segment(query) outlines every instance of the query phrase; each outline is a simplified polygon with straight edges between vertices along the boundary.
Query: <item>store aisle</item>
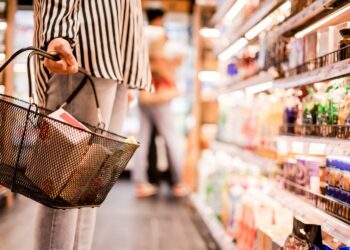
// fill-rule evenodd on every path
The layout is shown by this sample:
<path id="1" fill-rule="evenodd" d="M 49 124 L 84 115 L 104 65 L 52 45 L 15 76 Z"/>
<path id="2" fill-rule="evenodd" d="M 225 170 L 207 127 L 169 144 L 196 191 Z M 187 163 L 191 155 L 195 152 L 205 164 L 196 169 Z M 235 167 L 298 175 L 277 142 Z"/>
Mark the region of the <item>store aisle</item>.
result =
<path id="1" fill-rule="evenodd" d="M 162 195 L 156 199 L 142 200 L 135 199 L 133 195 L 133 186 L 130 182 L 121 181 L 116 187 L 109 196 L 108 199 L 99 211 L 93 248 L 95 250 L 180 250 L 207 250 L 206 245 L 197 231 L 191 219 L 191 213 L 185 201 L 179 201 L 168 198 L 166 195 Z M 33 226 L 35 218 L 35 204 L 23 197 L 19 197 L 16 202 L 14 208 L 4 212 L 0 211 L 0 250 L 30 250 L 33 243 Z"/>

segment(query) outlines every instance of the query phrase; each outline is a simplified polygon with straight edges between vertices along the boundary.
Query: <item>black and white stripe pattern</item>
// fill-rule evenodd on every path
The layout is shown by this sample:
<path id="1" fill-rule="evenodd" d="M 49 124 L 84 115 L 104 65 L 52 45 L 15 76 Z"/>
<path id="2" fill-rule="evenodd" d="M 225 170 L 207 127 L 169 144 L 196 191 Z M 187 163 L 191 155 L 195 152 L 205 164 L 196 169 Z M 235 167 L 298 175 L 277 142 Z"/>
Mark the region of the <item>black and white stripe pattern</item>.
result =
<path id="1" fill-rule="evenodd" d="M 99 78 L 113 79 L 127 85 L 131 88 L 151 90 L 151 79 L 147 46 L 143 34 L 143 24 L 142 9 L 140 0 L 34 0 L 35 31 L 34 40 L 34 46 L 44 49 L 53 38 L 62 37 L 71 42 L 79 65 L 87 70 L 92 75 Z M 51 76 L 40 59 L 35 60 L 37 91 L 40 104 L 45 104 L 45 95 L 47 88 L 47 83 Z"/>

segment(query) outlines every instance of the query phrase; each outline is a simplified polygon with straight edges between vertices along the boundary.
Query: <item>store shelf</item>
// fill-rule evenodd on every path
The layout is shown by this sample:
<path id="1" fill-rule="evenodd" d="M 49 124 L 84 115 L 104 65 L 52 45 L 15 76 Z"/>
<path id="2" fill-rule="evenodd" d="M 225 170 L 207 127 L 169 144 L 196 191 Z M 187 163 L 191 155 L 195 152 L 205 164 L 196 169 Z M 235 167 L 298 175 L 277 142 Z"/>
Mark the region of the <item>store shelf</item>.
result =
<path id="1" fill-rule="evenodd" d="M 299 154 L 324 155 L 331 155 L 350 156 L 350 140 L 326 138 L 320 137 L 314 137 L 292 136 L 279 136 L 276 138 L 277 150 L 280 154 L 286 154 L 290 152 L 292 153 Z"/>
<path id="2" fill-rule="evenodd" d="M 281 5 L 284 1 L 285 0 L 268 0 L 270 1 L 265 1 L 265 3 L 260 7 L 259 7 L 257 11 L 251 15 L 251 18 L 245 22 L 244 23 L 238 30 L 236 29 L 231 29 L 226 33 L 228 33 L 227 37 L 229 37 L 229 41 L 224 44 L 220 45 L 216 49 L 216 53 L 218 54 L 222 52 L 232 44 L 236 42 L 237 40 L 243 36 L 252 28 L 256 25 L 264 18 Z"/>
<path id="3" fill-rule="evenodd" d="M 272 75 L 270 73 L 266 72 L 261 72 L 257 75 L 251 77 L 247 79 L 237 78 L 232 79 L 232 81 L 228 82 L 224 85 L 218 88 L 216 92 L 216 94 L 230 93 L 231 92 L 239 90 L 243 90 L 249 87 L 250 87 L 264 83 L 268 82 L 272 82 L 274 80 Z"/>
<path id="4" fill-rule="evenodd" d="M 211 148 L 214 150 L 221 150 L 235 156 L 239 156 L 240 158 L 241 159 L 249 163 L 254 164 L 258 166 L 261 166 L 263 172 L 270 172 L 272 168 L 276 167 L 276 163 L 275 161 L 265 157 L 259 155 L 253 151 L 245 149 L 230 143 L 220 142 L 221 141 L 216 141 L 212 143 L 211 144 Z"/>
<path id="5" fill-rule="evenodd" d="M 243 90 L 249 87 L 255 86 L 264 83 L 269 82 L 273 82 L 273 88 L 293 88 L 324 81 L 333 79 L 348 75 L 350 74 L 350 58 L 321 68 L 290 77 L 281 79 L 273 80 L 273 77 L 269 73 L 263 72 L 246 80 L 238 81 L 240 80 L 235 79 L 235 81 L 224 86 L 219 88 L 217 91 L 217 94 L 229 93 L 238 90 Z"/>
<path id="6" fill-rule="evenodd" d="M 334 202 L 330 199 L 317 195 L 319 198 L 314 200 L 315 204 L 314 205 L 300 197 L 280 188 L 273 188 L 269 191 L 268 196 L 282 205 L 287 208 L 294 212 L 295 215 L 304 219 L 310 222 L 316 223 L 322 226 L 322 230 L 345 244 L 350 245 L 350 226 L 326 212 L 325 209 L 321 209 L 320 207 L 327 204 L 327 202 Z M 315 207 L 319 205 L 319 208 Z"/>
<path id="7" fill-rule="evenodd" d="M 222 250 L 232 250 L 236 249 L 232 239 L 229 237 L 224 228 L 222 224 L 219 222 L 212 209 L 205 204 L 200 198 L 198 195 L 194 194 L 193 193 L 190 197 L 191 202 L 207 226 L 212 236 L 220 248 Z"/>
<path id="8" fill-rule="evenodd" d="M 334 10 L 329 8 L 332 4 L 336 2 L 338 0 L 317 0 L 309 6 L 286 21 L 276 28 L 276 33 L 279 35 L 283 35 L 287 33 L 294 33 L 298 28 L 307 26 L 309 23 L 321 16 L 327 15 L 328 14 L 334 11 Z"/>
<path id="9" fill-rule="evenodd" d="M 279 88 L 290 88 L 297 87 L 309 84 L 328 80 L 341 77 L 350 74 L 350 58 L 321 68 L 304 73 L 295 76 L 277 80 L 274 81 L 274 87 Z"/>
<path id="10" fill-rule="evenodd" d="M 224 19 L 225 16 L 230 9 L 236 1 L 237 0 L 227 0 L 222 4 L 213 17 L 210 22 L 212 25 L 216 25 L 217 24 Z"/>

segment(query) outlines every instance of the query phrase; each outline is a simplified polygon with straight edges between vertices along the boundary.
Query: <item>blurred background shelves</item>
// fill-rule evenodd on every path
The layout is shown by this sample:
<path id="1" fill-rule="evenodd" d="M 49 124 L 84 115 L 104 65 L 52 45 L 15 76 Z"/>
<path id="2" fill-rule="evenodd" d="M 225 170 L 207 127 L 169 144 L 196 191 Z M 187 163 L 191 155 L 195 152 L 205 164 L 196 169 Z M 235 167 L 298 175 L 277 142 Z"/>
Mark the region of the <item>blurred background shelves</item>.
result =
<path id="1" fill-rule="evenodd" d="M 283 23 L 279 26 L 275 28 L 278 35 L 292 35 L 303 28 L 309 26 L 317 20 L 333 13 L 343 5 L 347 1 L 342 1 L 334 0 L 316 0 L 311 4 L 303 10 L 297 13 L 288 19 Z M 341 4 L 334 7 L 332 5 L 337 2 Z"/>
<path id="2" fill-rule="evenodd" d="M 237 249 L 234 243 L 232 238 L 228 236 L 223 226 L 219 221 L 215 215 L 214 211 L 208 206 L 204 203 L 198 195 L 194 194 L 189 197 L 191 198 L 190 199 L 191 203 L 199 214 L 204 222 L 208 228 L 212 236 L 221 250 L 233 250 Z"/>

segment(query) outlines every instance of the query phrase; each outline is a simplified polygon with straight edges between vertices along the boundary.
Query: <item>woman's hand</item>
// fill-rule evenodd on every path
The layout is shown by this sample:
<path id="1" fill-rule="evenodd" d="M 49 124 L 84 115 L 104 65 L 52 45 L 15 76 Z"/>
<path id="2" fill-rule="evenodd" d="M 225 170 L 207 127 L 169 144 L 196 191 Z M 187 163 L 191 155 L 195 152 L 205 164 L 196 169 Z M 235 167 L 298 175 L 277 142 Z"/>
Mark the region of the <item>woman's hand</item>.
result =
<path id="1" fill-rule="evenodd" d="M 64 74 L 73 74 L 78 72 L 78 64 L 75 57 L 74 56 L 70 45 L 68 41 L 62 38 L 55 38 L 49 43 L 48 47 L 47 52 L 51 54 L 58 55 L 61 57 L 61 61 L 55 61 L 45 58 L 44 61 L 44 66 L 51 72 L 49 73 Z"/>

